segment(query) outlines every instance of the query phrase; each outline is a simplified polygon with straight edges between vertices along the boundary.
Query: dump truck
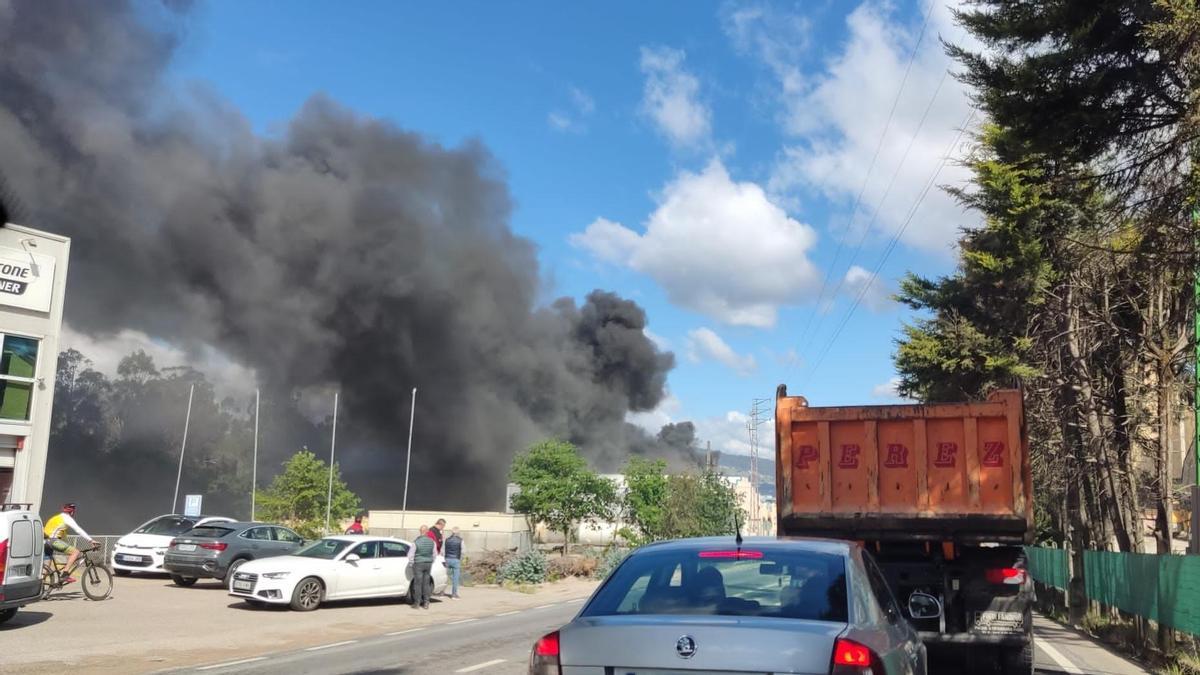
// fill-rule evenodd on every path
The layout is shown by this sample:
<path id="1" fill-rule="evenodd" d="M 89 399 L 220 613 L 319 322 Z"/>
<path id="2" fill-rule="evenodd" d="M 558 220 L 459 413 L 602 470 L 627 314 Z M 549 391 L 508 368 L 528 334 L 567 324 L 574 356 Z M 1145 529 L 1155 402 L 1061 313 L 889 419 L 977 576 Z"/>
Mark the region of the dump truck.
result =
<path id="1" fill-rule="evenodd" d="M 1033 590 L 1023 546 L 1031 542 L 1033 531 L 1032 480 L 1020 391 L 998 390 L 981 402 L 936 404 L 812 407 L 803 396 L 788 396 L 785 384 L 779 386 L 775 402 L 778 531 L 780 535 L 829 537 L 863 542 L 879 565 L 903 607 L 912 593 L 925 593 L 939 598 L 943 610 L 937 619 L 913 620 L 934 661 L 954 663 L 965 672 L 1031 673 L 1033 668 L 1032 616 Z"/>

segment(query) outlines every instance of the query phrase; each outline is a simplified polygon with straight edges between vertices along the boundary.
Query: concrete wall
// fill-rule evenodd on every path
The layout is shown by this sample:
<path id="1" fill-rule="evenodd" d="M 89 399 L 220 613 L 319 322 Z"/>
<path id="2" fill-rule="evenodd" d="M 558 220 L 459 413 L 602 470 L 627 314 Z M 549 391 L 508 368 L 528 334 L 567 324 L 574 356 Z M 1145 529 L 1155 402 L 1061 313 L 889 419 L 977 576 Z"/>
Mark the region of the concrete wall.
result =
<path id="1" fill-rule="evenodd" d="M 414 511 L 373 510 L 368 512 L 364 523 L 369 533 L 396 537 L 411 540 L 417 536 L 421 525 L 433 525 L 440 517 L 447 520 L 447 529 L 457 526 L 464 543 L 464 555 L 469 556 L 492 550 L 528 550 L 532 545 L 532 537 L 524 516 L 497 512 L 448 512 Z"/>

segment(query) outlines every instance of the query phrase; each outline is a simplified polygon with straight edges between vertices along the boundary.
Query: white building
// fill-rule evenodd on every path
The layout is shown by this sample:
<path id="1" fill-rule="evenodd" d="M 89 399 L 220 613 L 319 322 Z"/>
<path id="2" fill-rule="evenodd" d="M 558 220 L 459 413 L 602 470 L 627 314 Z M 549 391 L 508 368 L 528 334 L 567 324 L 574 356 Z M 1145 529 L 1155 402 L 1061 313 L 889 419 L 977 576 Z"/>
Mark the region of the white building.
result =
<path id="1" fill-rule="evenodd" d="M 68 238 L 7 223 L 0 230 L 0 502 L 31 502 L 35 511 L 39 510 L 45 474 L 54 390 L 70 245 Z"/>

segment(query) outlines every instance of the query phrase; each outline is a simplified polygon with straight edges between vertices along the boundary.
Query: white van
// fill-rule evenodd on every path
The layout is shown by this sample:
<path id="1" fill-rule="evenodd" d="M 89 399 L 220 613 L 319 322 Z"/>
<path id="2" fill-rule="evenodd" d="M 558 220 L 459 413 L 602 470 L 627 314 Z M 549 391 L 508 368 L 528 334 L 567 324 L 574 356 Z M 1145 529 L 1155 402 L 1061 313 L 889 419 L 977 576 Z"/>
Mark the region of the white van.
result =
<path id="1" fill-rule="evenodd" d="M 42 591 L 41 577 L 44 543 L 42 522 L 30 504 L 0 503 L 0 624 L 14 617 L 19 608 L 40 599 Z"/>

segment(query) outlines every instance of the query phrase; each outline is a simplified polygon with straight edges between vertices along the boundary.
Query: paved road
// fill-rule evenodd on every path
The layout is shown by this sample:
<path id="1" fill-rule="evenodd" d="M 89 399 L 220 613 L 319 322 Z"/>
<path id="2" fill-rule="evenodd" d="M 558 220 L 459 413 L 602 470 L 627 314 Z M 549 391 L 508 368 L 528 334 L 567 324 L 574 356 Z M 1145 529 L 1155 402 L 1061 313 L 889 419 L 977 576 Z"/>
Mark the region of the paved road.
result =
<path id="1" fill-rule="evenodd" d="M 518 675 L 526 672 L 529 649 L 535 639 L 569 621 L 578 609 L 580 600 L 519 611 L 512 611 L 476 619 L 330 643 L 293 651 L 268 653 L 256 657 L 167 672 L 180 673 L 282 675 L 300 672 L 316 675 L 335 674 L 370 675 L 437 675 L 455 673 L 478 673 L 482 675 Z M 1037 672 L 1044 675 L 1150 675 L 1146 671 L 1100 646 L 1081 634 L 1040 618 L 1036 624 Z"/>

